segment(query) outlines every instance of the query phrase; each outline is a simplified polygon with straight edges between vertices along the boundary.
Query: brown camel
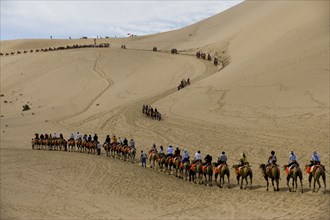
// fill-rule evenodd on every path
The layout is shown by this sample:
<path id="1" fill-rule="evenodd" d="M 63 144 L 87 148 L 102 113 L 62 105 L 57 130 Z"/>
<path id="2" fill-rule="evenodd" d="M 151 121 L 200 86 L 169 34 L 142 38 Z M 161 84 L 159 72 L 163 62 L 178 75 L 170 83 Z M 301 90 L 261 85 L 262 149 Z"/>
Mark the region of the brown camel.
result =
<path id="1" fill-rule="evenodd" d="M 149 154 L 149 158 L 150 168 L 154 168 L 154 169 L 156 168 L 155 164 L 158 159 L 159 156 L 157 152 L 150 152 Z"/>
<path id="2" fill-rule="evenodd" d="M 272 184 L 274 191 L 279 191 L 279 186 L 280 174 L 280 170 L 276 164 L 273 164 L 268 167 L 267 168 L 265 164 L 260 164 L 260 167 L 259 167 L 262 171 L 262 173 L 267 183 L 267 192 L 269 189 L 269 183 L 268 179 L 270 178 L 272 182 Z M 276 183 L 276 187 L 275 189 L 274 180 Z"/>
<path id="3" fill-rule="evenodd" d="M 222 188 L 224 186 L 225 178 L 224 178 L 226 174 L 228 181 L 228 188 L 230 188 L 230 172 L 229 168 L 226 164 L 222 164 L 214 168 L 215 176 L 215 182 L 217 182 L 217 178 L 219 174 L 219 187 Z"/>
<path id="4" fill-rule="evenodd" d="M 245 178 L 246 184 L 244 188 L 245 189 L 246 189 L 248 184 L 248 177 L 250 177 L 250 189 L 252 189 L 252 181 L 253 175 L 252 170 L 248 165 L 244 165 L 240 167 L 237 165 L 233 165 L 233 168 L 235 168 L 235 172 L 236 170 L 238 184 L 239 184 L 239 180 L 241 176 L 242 177 L 240 185 L 240 188 L 243 189 L 243 181 Z"/>
<path id="5" fill-rule="evenodd" d="M 103 147 L 106 153 L 106 157 L 110 157 L 110 145 L 111 147 L 110 143 L 106 142 L 103 144 Z"/>
<path id="6" fill-rule="evenodd" d="M 203 180 L 202 179 L 203 175 L 202 164 L 200 160 L 196 165 L 195 168 L 195 172 L 197 176 L 198 182 L 199 184 L 203 184 Z"/>
<path id="7" fill-rule="evenodd" d="M 284 165 L 284 170 L 286 170 L 287 174 L 287 185 L 289 189 L 289 192 L 296 192 L 297 190 L 298 177 L 299 177 L 301 186 L 301 193 L 303 193 L 303 185 L 302 181 L 303 177 L 302 175 L 302 171 L 299 166 L 299 165 L 296 164 L 295 166 L 290 169 L 287 165 Z M 289 184 L 291 177 L 293 180 L 292 185 L 292 189 L 291 189 Z"/>
<path id="8" fill-rule="evenodd" d="M 203 172 L 205 180 L 204 184 L 205 186 L 209 185 L 207 186 L 212 186 L 213 169 L 213 166 L 211 165 L 208 165 L 204 166 Z"/>
<path id="9" fill-rule="evenodd" d="M 311 172 L 309 172 L 309 177 L 308 179 L 309 183 L 309 187 L 311 187 L 311 182 L 313 177 L 314 177 L 313 192 L 315 192 L 317 193 L 321 187 L 320 181 L 320 177 L 322 177 L 324 186 L 323 191 L 324 194 L 326 190 L 326 175 L 325 170 L 323 166 L 323 165 L 318 164 L 311 167 Z M 315 189 L 316 185 L 316 181 L 317 182 L 319 187 L 318 188 L 317 190 Z M 306 170 L 307 168 L 310 165 L 306 165 Z"/>

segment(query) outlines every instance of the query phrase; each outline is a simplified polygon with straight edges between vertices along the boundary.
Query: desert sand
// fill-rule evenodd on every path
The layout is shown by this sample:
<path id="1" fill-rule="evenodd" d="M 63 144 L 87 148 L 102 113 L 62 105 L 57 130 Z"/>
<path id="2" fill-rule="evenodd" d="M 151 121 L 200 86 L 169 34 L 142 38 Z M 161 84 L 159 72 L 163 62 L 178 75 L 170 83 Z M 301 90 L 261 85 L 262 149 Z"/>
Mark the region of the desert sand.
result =
<path id="1" fill-rule="evenodd" d="M 266 162 L 271 150 L 275 150 L 280 166 L 286 165 L 290 150 L 296 151 L 301 167 L 308 163 L 313 150 L 319 151 L 323 165 L 330 171 L 329 150 L 329 1 L 247 1 L 215 16 L 181 29 L 148 36 L 110 39 L 97 39 L 97 43 L 110 43 L 110 48 L 85 48 L 37 53 L 30 53 L 1 57 L 1 219 L 329 219 L 330 191 L 313 193 L 309 187 L 306 172 L 303 181 L 304 193 L 287 191 L 285 172 L 281 171 L 280 192 L 266 191 L 266 185 L 258 165 Z M 215 161 L 222 150 L 227 153 L 229 165 L 237 164 L 242 152 L 246 153 L 254 173 L 252 189 L 241 190 L 237 185 L 233 170 L 231 170 L 231 189 L 200 185 L 185 181 L 150 168 L 142 168 L 138 160 L 133 164 L 114 158 L 106 158 L 103 150 L 101 156 L 69 152 L 31 150 L 31 140 L 35 133 L 62 133 L 68 139 L 70 132 L 78 132 L 90 134 L 97 133 L 102 142 L 107 134 L 135 139 L 137 150 L 148 150 L 152 144 L 179 147 L 188 150 L 191 156 L 200 149 L 204 158 L 209 152 Z M 93 39 L 27 39 L 1 41 L 1 53 L 79 44 L 93 44 Z M 216 66 L 211 62 L 196 58 L 195 53 L 200 50 L 226 59 L 226 66 Z M 143 103 L 156 107 L 163 115 L 163 121 L 150 120 L 141 113 Z M 182 78 L 190 78 L 191 85 L 178 92 L 177 86 Z M 22 112 L 23 104 L 28 104 L 32 110 Z M 177 48 L 180 54 L 174 55 L 170 54 L 171 48 Z M 330 187 L 330 178 L 327 173 L 327 187 Z M 126 44 L 127 50 L 120 49 L 121 44 Z M 151 51 L 154 46 L 158 48 L 158 52 Z"/>

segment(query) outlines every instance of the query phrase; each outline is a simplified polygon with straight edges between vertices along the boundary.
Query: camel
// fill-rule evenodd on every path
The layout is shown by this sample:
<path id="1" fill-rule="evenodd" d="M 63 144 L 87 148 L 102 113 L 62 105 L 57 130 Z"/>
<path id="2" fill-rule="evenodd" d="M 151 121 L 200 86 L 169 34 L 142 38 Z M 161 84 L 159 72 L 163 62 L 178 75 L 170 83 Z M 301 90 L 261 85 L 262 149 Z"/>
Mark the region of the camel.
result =
<path id="1" fill-rule="evenodd" d="M 165 155 L 164 153 L 161 153 L 158 158 L 158 166 L 160 170 L 160 171 L 164 171 L 165 172 L 166 165 L 165 161 L 166 163 L 165 158 L 166 160 Z"/>
<path id="2" fill-rule="evenodd" d="M 299 165 L 295 164 L 297 165 L 291 166 L 293 168 L 290 168 L 286 165 L 284 165 L 284 170 L 286 170 L 287 174 L 287 185 L 289 189 L 289 192 L 296 192 L 297 190 L 298 177 L 299 177 L 301 186 L 301 193 L 303 193 L 303 185 L 302 181 L 303 177 L 302 175 L 302 171 L 299 166 Z M 291 178 L 293 179 L 292 186 L 292 191 L 289 184 Z"/>
<path id="3" fill-rule="evenodd" d="M 39 145 L 38 144 L 38 139 L 32 139 L 31 143 L 32 145 L 32 149 L 35 149 L 35 146 Z"/>
<path id="4" fill-rule="evenodd" d="M 177 159 L 172 157 L 168 157 L 165 159 L 165 163 L 168 171 L 168 175 L 170 175 L 172 170 L 172 166 L 174 168 L 176 168 L 175 159 Z"/>
<path id="5" fill-rule="evenodd" d="M 270 178 L 272 182 L 272 184 L 274 191 L 279 191 L 279 185 L 280 175 L 280 171 L 277 164 L 273 164 L 269 167 L 267 169 L 265 164 L 260 164 L 259 168 L 262 170 L 262 173 L 267 183 L 267 187 L 266 191 L 270 190 L 269 189 L 269 183 L 268 179 Z M 276 187 L 275 189 L 274 180 L 276 181 Z"/>
<path id="6" fill-rule="evenodd" d="M 157 47 L 153 47 L 153 51 L 156 52 L 157 52 Z"/>
<path id="7" fill-rule="evenodd" d="M 76 144 L 78 152 L 83 152 L 82 145 L 83 147 L 82 142 L 82 140 L 80 139 L 78 140 L 76 140 Z"/>
<path id="8" fill-rule="evenodd" d="M 136 150 L 135 148 L 129 148 L 128 153 L 128 160 L 133 163 L 135 162 Z"/>
<path id="9" fill-rule="evenodd" d="M 174 49 L 171 49 L 171 54 L 178 54 L 178 52 L 176 48 L 172 48 Z"/>
<path id="10" fill-rule="evenodd" d="M 174 159 L 176 160 L 174 161 L 175 165 L 175 172 L 176 170 L 175 176 L 182 179 L 183 177 L 182 173 L 183 174 L 182 159 L 182 157 L 181 156 Z"/>
<path id="11" fill-rule="evenodd" d="M 215 182 L 217 182 L 217 177 L 219 174 L 219 187 L 222 188 L 223 188 L 225 180 L 225 175 L 227 176 L 228 182 L 228 188 L 230 188 L 230 170 L 228 166 L 229 165 L 223 164 L 220 165 L 214 168 L 215 176 Z"/>
<path id="12" fill-rule="evenodd" d="M 212 165 L 205 165 L 207 166 L 203 166 L 202 168 L 205 180 L 204 184 L 206 185 L 204 186 L 212 186 L 213 169 Z"/>
<path id="13" fill-rule="evenodd" d="M 207 59 L 209 61 L 213 60 L 212 59 L 210 54 L 208 52 Z"/>
<path id="14" fill-rule="evenodd" d="M 199 184 L 203 184 L 202 176 L 203 177 L 202 162 L 200 161 L 196 164 L 195 168 L 195 172 L 197 176 L 198 182 Z"/>
<path id="15" fill-rule="evenodd" d="M 213 64 L 214 62 L 214 66 L 215 64 L 217 66 L 219 61 L 217 57 L 215 57 L 214 60 Z"/>
<path id="16" fill-rule="evenodd" d="M 59 148 L 60 146 L 60 150 L 61 152 L 63 146 L 65 152 L 66 150 L 67 152 L 67 141 L 64 139 L 59 139 L 61 140 L 60 144 Z"/>
<path id="17" fill-rule="evenodd" d="M 314 177 L 313 192 L 315 192 L 317 193 L 321 187 L 320 181 L 320 177 L 322 177 L 324 186 L 323 191 L 324 194 L 326 190 L 326 175 L 325 170 L 323 166 L 323 165 L 318 164 L 313 166 L 312 166 L 309 173 L 309 179 L 308 177 L 309 185 L 310 189 L 311 187 L 311 182 L 313 177 Z M 318 183 L 318 187 L 319 186 L 317 190 L 315 189 L 316 185 L 316 181 Z M 306 170 L 309 166 L 310 165 L 306 165 Z"/>
<path id="18" fill-rule="evenodd" d="M 240 167 L 237 165 L 233 165 L 234 170 L 235 169 L 237 176 L 237 181 L 239 185 L 239 179 L 242 177 L 240 185 L 240 188 L 243 189 L 243 181 L 245 178 L 246 184 L 244 188 L 245 189 L 246 189 L 248 184 L 248 177 L 250 177 L 250 189 L 252 189 L 252 181 L 253 175 L 252 170 L 249 165 L 244 165 Z"/>
<path id="19" fill-rule="evenodd" d="M 199 50 L 196 54 L 196 57 L 199 58 L 200 58 L 201 54 L 201 52 Z"/>
<path id="20" fill-rule="evenodd" d="M 183 171 L 182 175 L 182 179 L 187 180 L 189 175 L 190 162 L 188 161 L 187 161 L 183 163 L 182 166 L 182 173 Z"/>
<path id="21" fill-rule="evenodd" d="M 103 147 L 106 153 L 106 157 L 110 157 L 110 147 L 111 147 L 110 143 L 106 142 L 107 143 L 104 143 L 102 147 Z"/>
<path id="22" fill-rule="evenodd" d="M 189 176 L 189 182 L 192 181 L 195 183 L 197 183 L 196 180 L 196 167 L 195 169 L 196 164 L 191 164 L 189 167 L 189 171 L 188 169 L 189 173 L 188 172 Z"/>
<path id="23" fill-rule="evenodd" d="M 75 141 L 72 139 L 71 138 L 68 142 L 68 146 L 69 150 L 67 151 L 75 151 Z"/>
<path id="24" fill-rule="evenodd" d="M 156 161 L 158 160 L 159 156 L 157 152 L 151 151 L 153 152 L 149 152 L 149 157 L 148 155 L 150 166 L 150 168 L 156 168 L 155 165 Z"/>

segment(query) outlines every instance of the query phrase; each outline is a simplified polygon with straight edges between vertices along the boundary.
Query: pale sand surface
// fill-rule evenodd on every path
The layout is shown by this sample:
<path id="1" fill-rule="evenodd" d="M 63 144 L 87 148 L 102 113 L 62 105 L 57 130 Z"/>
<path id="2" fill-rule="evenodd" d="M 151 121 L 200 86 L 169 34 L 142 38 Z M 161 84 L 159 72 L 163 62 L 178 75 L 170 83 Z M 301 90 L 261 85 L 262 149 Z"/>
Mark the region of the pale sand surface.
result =
<path id="1" fill-rule="evenodd" d="M 121 39 L 99 39 L 98 43 L 111 43 L 110 48 L 87 48 L 1 57 L 1 120 L 1 219 L 220 219 L 329 219 L 330 193 L 312 193 L 308 186 L 307 176 L 304 172 L 304 193 L 288 193 L 284 172 L 281 173 L 280 192 L 265 191 L 265 183 L 258 167 L 259 163 L 265 163 L 271 150 L 275 150 L 281 167 L 287 163 L 289 151 L 294 149 L 302 166 L 308 163 L 313 149 L 321 154 L 322 163 L 330 170 L 329 145 L 329 1 L 256 1 L 243 3 L 220 14 L 182 29 L 154 35 Z M 63 133 L 66 139 L 70 132 L 78 132 L 92 134 L 97 133 L 102 142 L 107 134 L 135 139 L 138 150 L 148 150 L 153 143 L 165 146 L 172 145 L 188 149 L 191 155 L 200 148 L 204 157 L 209 152 L 215 160 L 221 151 L 227 151 L 229 165 L 237 164 L 241 152 L 246 152 L 254 173 L 253 190 L 240 190 L 231 171 L 231 189 L 196 185 L 148 168 L 143 170 L 138 163 L 132 164 L 117 159 L 67 152 L 32 151 L 30 142 L 34 133 Z M 1 41 L 1 52 L 7 52 L 77 44 L 92 44 L 94 40 L 35 40 Z M 231 62 L 221 71 L 210 62 L 195 58 L 197 50 L 226 55 Z M 160 122 L 152 120 L 141 114 L 142 104 L 150 104 L 163 113 L 164 120 Z M 176 88 L 182 78 L 191 78 L 191 85 L 178 92 Z M 169 53 L 170 48 L 178 48 L 179 54 L 174 56 Z M 31 111 L 22 112 L 22 105 L 29 103 Z M 152 52 L 152 46 L 157 46 L 160 52 Z M 120 49 L 121 44 L 126 44 L 127 50 Z M 329 174 L 326 185 L 330 186 Z"/>

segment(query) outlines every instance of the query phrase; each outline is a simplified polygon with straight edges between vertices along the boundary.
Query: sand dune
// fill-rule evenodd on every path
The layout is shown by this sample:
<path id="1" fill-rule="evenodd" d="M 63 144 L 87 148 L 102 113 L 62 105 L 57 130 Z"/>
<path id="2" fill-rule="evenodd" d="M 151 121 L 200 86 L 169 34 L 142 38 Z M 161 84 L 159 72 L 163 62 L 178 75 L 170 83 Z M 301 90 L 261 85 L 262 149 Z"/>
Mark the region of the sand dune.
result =
<path id="1" fill-rule="evenodd" d="M 1 57 L 1 191 L 1 219 L 23 218 L 36 219 L 52 218 L 57 219 L 258 219 L 329 219 L 329 190 L 325 195 L 312 193 L 308 187 L 307 176 L 304 172 L 304 193 L 288 193 L 284 170 L 281 174 L 280 192 L 265 192 L 265 183 L 258 167 L 259 163 L 265 163 L 271 150 L 275 150 L 281 166 L 287 163 L 289 150 L 296 151 L 301 165 L 307 164 L 313 150 L 318 150 L 327 170 L 330 170 L 329 155 L 329 3 L 325 1 L 247 1 L 227 11 L 184 28 L 154 35 L 119 39 L 97 39 L 97 43 L 110 43 L 110 48 L 86 48 L 38 53 L 30 53 Z M 135 139 L 138 150 L 147 150 L 154 143 L 165 146 L 172 145 L 188 149 L 191 155 L 197 150 L 201 150 L 204 157 L 209 152 L 215 160 L 221 151 L 227 151 L 229 165 L 237 164 L 241 152 L 246 152 L 254 173 L 253 190 L 240 190 L 237 186 L 233 171 L 231 177 L 231 189 L 199 186 L 148 168 L 143 170 L 138 163 L 132 164 L 117 159 L 67 152 L 32 151 L 30 141 L 34 133 L 56 132 L 68 137 L 69 133 L 78 131 L 90 134 L 98 133 L 102 142 L 107 134 Z M 1 41 L 1 52 L 36 49 L 77 44 L 94 44 L 93 39 L 42 39 L 28 40 Z M 194 56 L 198 50 L 224 57 L 228 62 L 224 68 Z M 155 106 L 163 115 L 163 122 L 151 120 L 140 113 L 143 103 Z M 191 85 L 178 92 L 177 86 L 182 78 L 191 78 Z M 179 49 L 179 55 L 172 55 L 168 52 L 173 48 Z M 21 111 L 24 104 L 31 106 L 31 111 Z M 156 46 L 161 52 L 152 52 L 152 46 Z M 126 44 L 127 50 L 120 49 L 121 44 Z M 330 185 L 328 174 L 326 185 Z"/>

